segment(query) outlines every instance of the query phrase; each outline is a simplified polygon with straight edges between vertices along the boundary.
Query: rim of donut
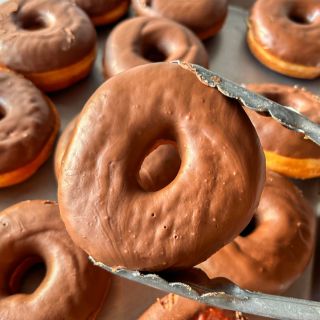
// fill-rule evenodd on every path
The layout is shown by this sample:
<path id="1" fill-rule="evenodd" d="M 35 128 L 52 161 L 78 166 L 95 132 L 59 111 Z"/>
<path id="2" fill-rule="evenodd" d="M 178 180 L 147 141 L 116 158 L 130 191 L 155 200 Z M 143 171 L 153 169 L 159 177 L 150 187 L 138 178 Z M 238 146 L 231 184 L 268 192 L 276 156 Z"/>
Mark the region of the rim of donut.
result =
<path id="1" fill-rule="evenodd" d="M 266 158 L 266 164 L 268 168 L 274 171 L 284 175 L 288 177 L 299 179 L 306 179 L 315 178 L 320 176 L 320 159 L 306 158 L 302 159 L 298 158 L 293 158 L 287 157 L 277 154 L 274 152 L 264 150 Z"/>
<path id="2" fill-rule="evenodd" d="M 123 16 L 125 15 L 129 8 L 129 1 L 125 0 L 127 1 L 122 1 L 118 6 L 111 11 L 101 15 L 91 16 L 90 17 L 90 18 L 95 26 L 101 26 L 106 24 L 110 24 L 115 22 Z"/>
<path id="3" fill-rule="evenodd" d="M 170 293 L 160 298 L 157 298 L 155 302 L 150 305 L 140 316 L 137 320 L 164 320 L 169 319 L 184 320 L 182 319 L 199 320 L 244 320 L 248 319 L 241 312 L 235 311 L 231 311 L 225 310 L 207 305 L 178 295 L 176 294 Z"/>
<path id="4" fill-rule="evenodd" d="M 58 140 L 55 151 L 54 156 L 54 168 L 56 180 L 58 181 L 61 168 L 63 158 L 67 148 L 71 140 L 74 130 L 76 126 L 77 119 L 79 118 L 79 115 L 77 115 L 69 122 L 63 131 Z"/>
<path id="5" fill-rule="evenodd" d="M 281 74 L 292 77 L 296 78 L 305 79 L 314 79 L 320 77 L 320 67 L 310 66 L 306 66 L 298 64 L 287 62 L 277 57 L 269 52 L 261 45 L 258 42 L 255 38 L 250 23 L 248 25 L 247 43 L 253 55 L 264 65 L 270 69 Z"/>
<path id="6" fill-rule="evenodd" d="M 196 32 L 196 34 L 201 40 L 205 40 L 217 34 L 220 30 L 224 24 L 225 20 L 226 20 L 227 14 L 220 20 L 220 21 L 216 23 L 213 27 L 206 30 Z"/>
<path id="7" fill-rule="evenodd" d="M 18 184 L 26 180 L 32 176 L 45 162 L 51 154 L 53 150 L 53 146 L 57 135 L 60 128 L 60 117 L 56 108 L 52 101 L 48 97 L 44 96 L 49 106 L 53 113 L 55 121 L 54 129 L 46 143 L 37 156 L 30 162 L 22 167 L 6 173 L 0 174 L 0 188 L 8 187 L 13 185 Z M 0 70 L 2 69 L 0 66 Z"/>
<path id="8" fill-rule="evenodd" d="M 46 92 L 50 92 L 60 90 L 69 86 L 77 82 L 86 77 L 89 73 L 94 63 L 97 53 L 97 46 L 95 46 L 91 52 L 81 60 L 71 65 L 58 69 L 44 72 L 34 73 L 22 73 L 25 77 L 32 81 L 36 86 Z M 0 64 L 0 68 L 9 69 L 5 66 L 1 66 Z"/>

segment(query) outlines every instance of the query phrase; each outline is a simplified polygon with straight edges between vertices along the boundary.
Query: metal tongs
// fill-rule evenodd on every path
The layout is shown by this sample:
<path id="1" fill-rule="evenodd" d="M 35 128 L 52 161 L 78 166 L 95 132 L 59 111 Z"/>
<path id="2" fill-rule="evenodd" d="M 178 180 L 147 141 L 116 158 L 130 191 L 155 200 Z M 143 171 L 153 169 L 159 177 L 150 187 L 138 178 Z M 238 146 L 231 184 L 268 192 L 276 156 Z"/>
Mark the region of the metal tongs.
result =
<path id="1" fill-rule="evenodd" d="M 96 265 L 114 274 L 163 291 L 175 293 L 181 296 L 212 306 L 275 319 L 292 320 L 320 320 L 320 303 L 307 300 L 264 294 L 241 289 L 236 285 L 227 279 L 223 278 L 208 279 L 200 269 L 193 268 L 189 270 L 173 273 L 163 273 L 159 274 L 143 273 L 136 271 L 120 268 L 115 269 L 94 260 L 91 256 L 90 260 Z M 230 98 L 239 100 L 241 104 L 257 112 L 270 116 L 287 128 L 304 134 L 305 137 L 320 145 L 320 125 L 314 123 L 292 108 L 283 106 L 264 97 L 249 91 L 243 87 L 233 82 L 222 77 L 214 72 L 197 65 L 177 61 L 173 61 L 182 67 L 194 73 L 202 83 L 212 88 L 216 88 L 224 95 Z"/>

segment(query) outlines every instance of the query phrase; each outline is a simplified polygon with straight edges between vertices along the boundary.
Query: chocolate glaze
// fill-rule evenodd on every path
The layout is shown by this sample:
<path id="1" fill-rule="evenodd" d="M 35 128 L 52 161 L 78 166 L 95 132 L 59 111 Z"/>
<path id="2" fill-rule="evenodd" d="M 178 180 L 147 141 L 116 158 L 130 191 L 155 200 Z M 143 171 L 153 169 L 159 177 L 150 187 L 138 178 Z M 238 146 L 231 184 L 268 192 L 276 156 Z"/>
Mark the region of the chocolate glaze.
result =
<path id="1" fill-rule="evenodd" d="M 167 19 L 159 18 L 138 17 L 124 21 L 115 28 L 108 37 L 105 48 L 104 57 L 104 71 L 107 76 L 111 76 L 136 66 L 152 62 L 180 60 L 205 66 L 208 67 L 208 56 L 205 48 L 201 41 L 189 30 L 183 26 Z M 154 53 L 154 51 L 158 52 L 158 56 L 152 57 L 147 56 Z"/>
<path id="2" fill-rule="evenodd" d="M 57 179 L 58 179 L 60 172 L 61 165 L 63 160 L 64 153 L 68 146 L 72 137 L 74 129 L 76 125 L 77 117 L 76 117 L 69 123 L 63 132 L 57 144 L 56 151 L 55 149 L 54 164 L 55 174 Z"/>
<path id="3" fill-rule="evenodd" d="M 252 8 L 249 20 L 249 25 L 257 42 L 267 51 L 283 60 L 296 64 L 320 67 L 320 4 L 319 0 L 257 0 Z"/>
<path id="4" fill-rule="evenodd" d="M 242 315 L 241 313 L 224 310 L 207 306 L 198 302 L 184 298 L 174 294 L 169 294 L 158 300 L 152 305 L 140 316 L 138 320 L 205 320 L 209 319 L 214 320 L 249 320 L 254 319 L 252 317 L 248 318 Z M 210 318 L 206 318 L 203 316 L 209 312 L 211 308 L 212 314 Z"/>
<path id="5" fill-rule="evenodd" d="M 165 17 L 176 21 L 186 26 L 196 33 L 201 33 L 210 29 L 217 25 L 222 24 L 226 17 L 227 13 L 227 0 L 178 0 L 174 1 L 162 0 L 132 0 L 132 5 L 136 13 L 141 16 L 158 17 Z"/>
<path id="6" fill-rule="evenodd" d="M 12 10 L 1 16 L 0 23 L 0 64 L 14 70 L 24 73 L 36 73 L 56 70 L 71 65 L 80 61 L 93 51 L 96 43 L 96 35 L 95 30 L 90 20 L 84 12 L 71 2 L 66 0 L 55 1 L 45 0 L 18 0 L 19 5 L 17 10 Z M 0 4 L 0 11 L 3 9 Z"/>
<path id="7" fill-rule="evenodd" d="M 175 64 L 155 63 L 133 68 L 106 81 L 89 100 L 81 114 L 72 140 L 66 152 L 60 176 L 58 197 L 61 213 L 67 229 L 75 243 L 96 259 L 110 266 L 124 266 L 132 269 L 157 270 L 192 266 L 201 261 L 230 241 L 248 224 L 257 206 L 264 181 L 265 161 L 257 135 L 245 113 L 236 101 L 228 99 L 216 90 L 203 85 L 192 72 L 186 70 Z M 177 177 L 166 187 L 156 192 L 144 192 L 138 184 L 137 175 L 142 161 L 155 142 L 161 139 L 175 141 L 181 157 L 181 166 Z"/>
<path id="8" fill-rule="evenodd" d="M 99 310 L 109 287 L 110 275 L 90 263 L 85 253 L 74 245 L 69 237 L 59 216 L 59 209 L 56 203 L 49 201 L 34 200 L 22 202 L 12 206 L 0 213 L 0 254 L 1 258 L 0 271 L 0 318 L 10 320 L 23 319 L 27 320 L 42 319 L 92 319 Z M 27 258 L 34 256 L 40 257 L 46 266 L 46 274 L 39 287 L 32 293 L 27 295 L 10 293 L 10 278 L 18 266 Z"/>
<path id="9" fill-rule="evenodd" d="M 161 189 L 172 181 L 178 173 L 181 163 L 177 147 L 171 144 L 161 144 L 154 147 L 146 157 L 141 166 L 138 179 L 142 188 L 147 191 L 155 191 Z M 54 165 L 55 167 L 55 173 L 58 180 L 59 175 L 64 154 L 71 140 L 76 124 L 77 118 L 74 118 L 67 126 L 59 139 L 55 153 Z"/>
<path id="10" fill-rule="evenodd" d="M 246 108 L 246 111 L 254 125 L 261 141 L 264 150 L 274 152 L 280 155 L 295 158 L 320 158 L 320 147 L 311 141 L 305 139 L 303 134 L 287 129 L 271 118 L 260 115 L 257 113 Z M 320 124 L 320 97 L 316 96 L 304 89 L 278 84 L 250 84 L 246 86 L 249 90 L 251 90 L 267 97 L 283 105 L 290 106 L 303 114 L 311 120 Z"/>
<path id="11" fill-rule="evenodd" d="M 280 293 L 287 289 L 302 273 L 310 260 L 313 252 L 315 237 L 315 214 L 310 206 L 304 198 L 301 191 L 296 188 L 289 180 L 268 170 L 266 184 L 255 216 L 256 226 L 249 235 L 237 237 L 233 242 L 224 247 L 206 261 L 198 266 L 211 278 L 224 277 L 229 279 L 245 289 L 270 293 Z"/>
<path id="12" fill-rule="evenodd" d="M 90 16 L 99 16 L 107 13 L 110 12 L 119 6 L 119 4 L 123 3 L 124 2 L 128 3 L 128 0 L 72 0 L 82 9 Z"/>
<path id="13" fill-rule="evenodd" d="M 10 71 L 2 69 L 0 72 L 0 112 L 2 116 L 0 118 L 0 174 L 12 171 L 21 167 L 29 163 L 36 158 L 53 133 L 57 125 L 57 119 L 48 99 L 27 79 Z"/>

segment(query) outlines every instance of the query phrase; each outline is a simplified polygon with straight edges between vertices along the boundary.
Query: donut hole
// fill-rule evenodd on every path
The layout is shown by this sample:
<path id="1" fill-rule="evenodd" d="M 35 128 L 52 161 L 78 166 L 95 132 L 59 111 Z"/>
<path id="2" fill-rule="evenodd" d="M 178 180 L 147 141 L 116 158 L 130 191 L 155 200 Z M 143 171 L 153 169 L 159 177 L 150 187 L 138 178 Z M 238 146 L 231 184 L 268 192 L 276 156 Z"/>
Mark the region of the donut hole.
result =
<path id="1" fill-rule="evenodd" d="M 32 294 L 40 285 L 45 277 L 46 273 L 46 265 L 42 258 L 38 256 L 33 256 L 26 258 L 19 263 L 18 263 L 16 267 L 13 271 L 10 278 L 9 283 L 9 292 L 11 295 L 18 294 Z"/>
<path id="2" fill-rule="evenodd" d="M 307 17 L 299 15 L 293 14 L 292 13 L 289 17 L 290 20 L 298 24 L 310 24 L 310 22 Z"/>
<path id="3" fill-rule="evenodd" d="M 301 12 L 297 10 L 292 10 L 289 14 L 289 19 L 293 22 L 297 24 L 307 25 L 312 23 L 313 21 L 313 20 L 312 16 L 307 14 L 303 12 Z"/>
<path id="4" fill-rule="evenodd" d="M 151 62 L 162 62 L 166 60 L 167 59 L 167 55 L 165 51 L 164 53 L 163 47 L 162 49 L 159 44 L 147 41 L 143 41 L 142 48 L 142 56 L 147 60 Z"/>
<path id="5" fill-rule="evenodd" d="M 3 107 L 0 105 L 0 122 L 6 115 L 6 113 Z"/>
<path id="6" fill-rule="evenodd" d="M 181 165 L 181 160 L 175 141 L 167 141 L 165 142 L 157 142 L 151 149 L 143 160 L 139 171 L 137 179 L 140 186 L 144 191 L 150 192 L 154 192 L 162 189 L 168 185 L 174 180 L 178 173 Z"/>
<path id="7" fill-rule="evenodd" d="M 253 216 L 253 217 L 249 223 L 246 227 L 240 234 L 241 237 L 246 237 L 253 233 L 256 230 L 257 226 L 257 220 L 255 216 Z"/>
<path id="8" fill-rule="evenodd" d="M 27 31 L 38 31 L 47 28 L 51 23 L 52 17 L 48 14 L 32 13 L 27 15 L 21 16 L 17 18 L 20 28 Z"/>
<path id="9" fill-rule="evenodd" d="M 152 1 L 153 0 L 145 0 L 144 3 L 145 6 L 151 7 Z"/>

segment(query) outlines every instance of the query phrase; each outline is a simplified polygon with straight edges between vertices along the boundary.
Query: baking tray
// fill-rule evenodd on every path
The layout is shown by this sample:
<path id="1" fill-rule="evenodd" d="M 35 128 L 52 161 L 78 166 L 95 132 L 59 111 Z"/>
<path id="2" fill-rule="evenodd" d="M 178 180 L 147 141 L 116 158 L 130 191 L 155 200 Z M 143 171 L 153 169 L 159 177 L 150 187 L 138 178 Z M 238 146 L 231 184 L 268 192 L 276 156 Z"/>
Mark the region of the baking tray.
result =
<path id="1" fill-rule="evenodd" d="M 291 85 L 298 85 L 320 95 L 320 80 L 298 80 L 279 75 L 261 65 L 251 54 L 247 47 L 245 38 L 246 28 L 247 10 L 253 1 L 240 0 L 230 2 L 229 14 L 225 26 L 217 36 L 204 42 L 210 57 L 210 69 L 214 70 L 229 79 L 239 83 L 261 82 L 276 82 Z M 165 293 L 119 278 L 114 278 L 112 283 L 111 292 L 98 319 L 128 320 L 135 319 L 158 297 Z M 79 113 L 87 100 L 104 80 L 102 74 L 102 49 L 111 27 L 98 28 L 99 48 L 98 56 L 92 72 L 88 78 L 68 89 L 49 95 L 56 105 L 61 116 L 61 130 Z M 47 163 L 29 180 L 19 185 L 5 189 L 0 190 L 0 210 L 20 201 L 31 199 L 56 199 L 57 186 L 53 169 L 52 156 Z M 304 298 L 310 298 L 311 288 L 311 276 L 312 264 L 299 280 L 287 291 L 286 295 Z M 319 181 L 315 179 L 306 181 L 295 181 L 320 215 Z M 320 286 L 320 280 L 315 273 L 313 299 L 320 298 L 317 294 Z M 318 266 L 319 256 L 317 251 L 315 265 Z"/>

